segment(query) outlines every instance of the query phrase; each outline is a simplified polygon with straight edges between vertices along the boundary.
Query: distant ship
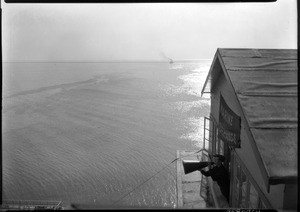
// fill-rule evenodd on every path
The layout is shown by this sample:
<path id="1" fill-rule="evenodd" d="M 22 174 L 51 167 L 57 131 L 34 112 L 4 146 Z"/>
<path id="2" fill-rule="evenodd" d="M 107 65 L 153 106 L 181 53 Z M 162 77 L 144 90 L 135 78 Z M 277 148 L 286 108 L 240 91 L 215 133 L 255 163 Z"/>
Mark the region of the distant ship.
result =
<path id="1" fill-rule="evenodd" d="M 171 64 L 175 62 L 170 58 L 168 58 L 169 60 L 170 65 Z"/>
<path id="2" fill-rule="evenodd" d="M 173 64 L 174 62 L 171 58 L 167 57 L 165 53 L 161 51 L 161 54 L 163 58 L 168 59 L 170 64 Z"/>

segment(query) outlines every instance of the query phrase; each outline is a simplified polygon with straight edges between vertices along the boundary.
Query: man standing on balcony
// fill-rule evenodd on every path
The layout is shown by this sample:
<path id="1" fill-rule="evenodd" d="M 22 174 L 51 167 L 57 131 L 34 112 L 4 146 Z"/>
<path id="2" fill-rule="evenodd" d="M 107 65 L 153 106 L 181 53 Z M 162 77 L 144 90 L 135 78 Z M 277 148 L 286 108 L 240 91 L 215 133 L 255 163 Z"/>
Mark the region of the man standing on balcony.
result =
<path id="1" fill-rule="evenodd" d="M 208 171 L 204 171 L 203 169 L 200 170 L 203 175 L 212 177 L 213 181 L 216 181 L 219 186 L 222 193 L 226 198 L 229 203 L 230 184 L 230 181 L 228 173 L 222 162 L 226 161 L 225 160 L 225 158 L 223 155 L 215 154 L 217 155 L 213 155 L 213 165 L 210 166 Z"/>

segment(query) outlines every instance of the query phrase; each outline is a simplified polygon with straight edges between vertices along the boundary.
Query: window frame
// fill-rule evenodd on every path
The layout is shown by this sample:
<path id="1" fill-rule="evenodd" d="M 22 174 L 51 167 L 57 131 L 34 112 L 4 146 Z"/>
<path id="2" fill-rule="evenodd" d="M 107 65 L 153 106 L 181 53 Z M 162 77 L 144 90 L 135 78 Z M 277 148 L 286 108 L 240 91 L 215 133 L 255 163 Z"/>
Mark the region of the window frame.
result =
<path id="1" fill-rule="evenodd" d="M 239 208 L 249 208 L 250 196 L 250 190 L 252 185 L 257 194 L 257 209 L 267 209 L 265 208 L 271 209 L 273 208 L 271 204 L 260 189 L 259 187 L 242 161 L 234 151 L 233 158 L 233 175 L 231 178 L 232 182 L 233 181 L 231 185 L 236 187 L 237 181 L 236 183 L 237 179 L 239 184 L 238 191 L 239 192 L 236 192 L 236 188 L 232 189 L 233 191 L 230 195 L 231 202 L 233 207 Z M 243 181 L 242 176 L 242 171 L 244 173 L 246 185 L 245 198 L 245 205 L 242 207 L 241 203 L 242 185 Z M 238 177 L 237 173 L 238 173 L 237 167 L 240 167 L 241 171 L 240 175 Z"/>

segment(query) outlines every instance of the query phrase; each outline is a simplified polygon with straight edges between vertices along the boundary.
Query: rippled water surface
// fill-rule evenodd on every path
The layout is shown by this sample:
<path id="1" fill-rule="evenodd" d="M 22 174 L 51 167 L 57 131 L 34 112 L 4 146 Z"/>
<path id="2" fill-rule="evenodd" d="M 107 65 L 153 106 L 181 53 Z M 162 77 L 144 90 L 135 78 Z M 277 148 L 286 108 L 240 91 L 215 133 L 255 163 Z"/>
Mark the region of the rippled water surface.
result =
<path id="1" fill-rule="evenodd" d="M 139 207 L 172 208 L 176 207 L 176 167 L 174 163 L 166 167 L 176 156 L 176 150 L 191 149 L 198 150 L 201 146 L 203 130 L 203 117 L 209 114 L 209 100 L 199 96 L 209 68 L 211 61 L 200 61 L 168 64 L 169 63 L 3 63 L 3 74 L 2 146 L 3 154 L 3 198 L 20 200 L 61 200 L 63 204 L 78 203 L 99 206 Z"/>

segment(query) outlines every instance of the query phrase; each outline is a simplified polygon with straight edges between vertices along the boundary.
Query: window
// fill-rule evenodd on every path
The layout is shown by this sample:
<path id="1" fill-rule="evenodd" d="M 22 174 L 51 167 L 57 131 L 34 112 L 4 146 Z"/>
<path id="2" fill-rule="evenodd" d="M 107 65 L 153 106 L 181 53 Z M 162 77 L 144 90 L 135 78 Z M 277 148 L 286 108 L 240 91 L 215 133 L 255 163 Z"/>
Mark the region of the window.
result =
<path id="1" fill-rule="evenodd" d="M 216 154 L 216 146 L 217 130 L 217 125 L 215 120 L 213 116 L 211 114 L 210 116 L 209 133 L 209 152 L 211 155 Z"/>
<path id="2" fill-rule="evenodd" d="M 217 125 L 213 122 L 214 127 L 212 128 L 213 130 L 212 129 L 212 134 L 216 136 L 212 136 L 213 138 L 214 139 L 210 140 L 214 142 L 214 146 L 213 144 L 210 146 L 212 154 L 219 154 L 224 155 L 225 153 L 225 148 L 224 150 L 225 146 L 224 141 L 222 139 L 218 138 L 218 130 Z"/>
<path id="3" fill-rule="evenodd" d="M 250 190 L 249 203 L 249 208 L 258 208 L 259 198 L 258 193 L 255 188 L 252 184 L 253 183 L 249 182 L 250 189 L 248 190 Z"/>
<path id="4" fill-rule="evenodd" d="M 234 176 L 233 191 L 232 193 L 234 194 L 233 197 L 233 206 L 238 205 L 239 199 L 239 192 L 240 182 L 239 178 L 240 180 L 239 174 L 240 176 L 240 166 L 238 165 L 233 168 L 235 168 L 234 171 Z"/>
<path id="5" fill-rule="evenodd" d="M 214 154 L 218 154 L 219 152 L 219 146 L 220 148 L 219 144 L 219 140 L 217 140 L 215 147 L 215 149 Z"/>
<path id="6" fill-rule="evenodd" d="M 216 154 L 216 150 L 217 146 L 216 139 L 218 135 L 217 125 L 215 121 L 214 120 L 214 125 L 212 133 L 213 133 L 212 140 L 212 147 L 211 152 L 212 154 Z"/>
<path id="7" fill-rule="evenodd" d="M 271 208 L 270 204 L 264 196 L 246 168 L 242 165 L 239 159 L 238 160 L 236 155 L 234 158 L 234 175 L 232 178 L 233 182 L 232 187 L 233 185 L 231 197 L 232 201 L 232 206 L 238 208 L 255 208 L 253 209 L 261 208 L 265 209 L 267 208 Z"/>
<path id="8" fill-rule="evenodd" d="M 239 204 L 241 208 L 246 208 L 247 206 L 246 198 L 247 190 L 247 180 L 244 179 L 246 179 L 246 175 L 244 173 L 242 169 L 241 168 L 240 184 L 241 188 L 240 186 L 240 191 L 241 197 L 240 195 L 240 200 Z"/>
<path id="9" fill-rule="evenodd" d="M 224 141 L 220 139 L 219 140 L 219 154 L 224 155 Z"/>

